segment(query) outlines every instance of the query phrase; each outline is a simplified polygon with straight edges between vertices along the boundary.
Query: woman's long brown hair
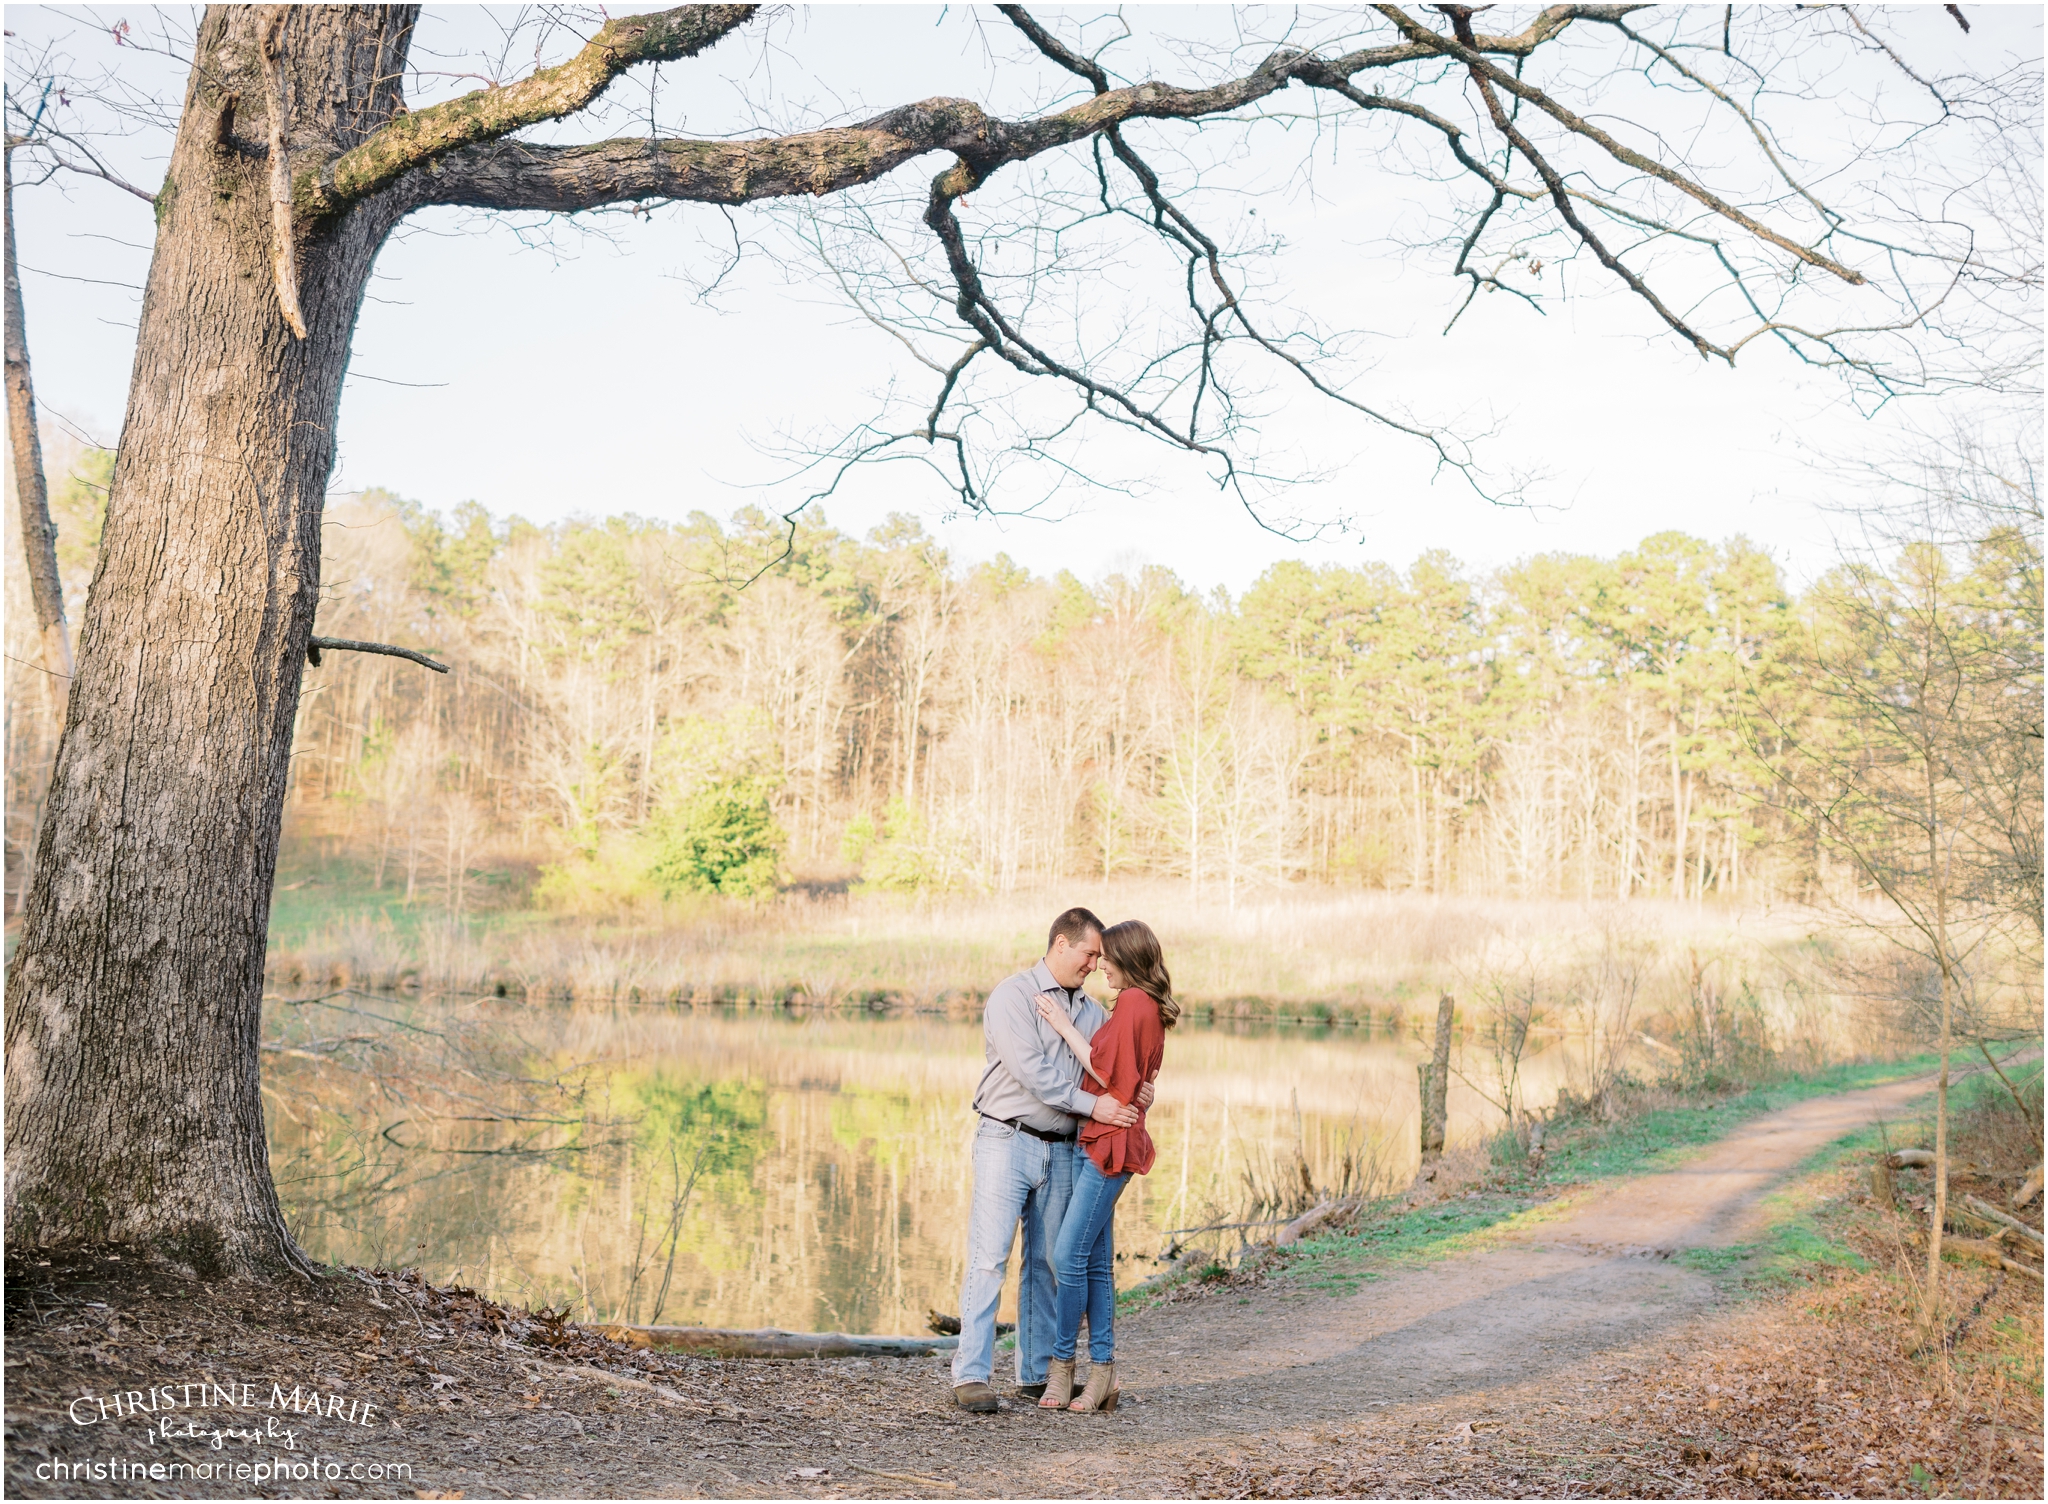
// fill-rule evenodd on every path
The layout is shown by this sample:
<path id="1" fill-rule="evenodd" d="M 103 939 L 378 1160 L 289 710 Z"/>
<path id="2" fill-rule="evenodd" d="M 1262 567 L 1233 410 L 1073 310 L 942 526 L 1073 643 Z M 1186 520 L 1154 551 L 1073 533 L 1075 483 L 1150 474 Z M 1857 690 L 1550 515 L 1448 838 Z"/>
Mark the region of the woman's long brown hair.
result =
<path id="1" fill-rule="evenodd" d="M 1158 1006 L 1162 1026 L 1171 1029 L 1177 1022 L 1182 1009 L 1172 995 L 1172 985 L 1159 940 L 1149 926 L 1141 921 L 1131 920 L 1118 923 L 1101 932 L 1104 955 L 1122 973 L 1126 984 L 1146 992 Z"/>

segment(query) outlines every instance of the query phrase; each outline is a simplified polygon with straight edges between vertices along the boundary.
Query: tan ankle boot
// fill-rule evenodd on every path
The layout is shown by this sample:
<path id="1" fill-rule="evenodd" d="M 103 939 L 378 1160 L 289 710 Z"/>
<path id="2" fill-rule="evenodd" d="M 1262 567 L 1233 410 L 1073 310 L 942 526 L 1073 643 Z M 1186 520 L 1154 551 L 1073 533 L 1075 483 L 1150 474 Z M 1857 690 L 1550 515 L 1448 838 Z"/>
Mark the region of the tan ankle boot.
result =
<path id="1" fill-rule="evenodd" d="M 1054 1358 L 1049 1361 L 1045 1391 L 1039 1403 L 1042 1408 L 1057 1409 L 1067 1409 L 1073 1393 L 1074 1359 L 1061 1360 Z"/>
<path id="2" fill-rule="evenodd" d="M 1086 1387 L 1068 1408 L 1076 1412 L 1113 1412 L 1117 1407 L 1121 1392 L 1116 1383 L 1114 1361 L 1091 1365 Z"/>

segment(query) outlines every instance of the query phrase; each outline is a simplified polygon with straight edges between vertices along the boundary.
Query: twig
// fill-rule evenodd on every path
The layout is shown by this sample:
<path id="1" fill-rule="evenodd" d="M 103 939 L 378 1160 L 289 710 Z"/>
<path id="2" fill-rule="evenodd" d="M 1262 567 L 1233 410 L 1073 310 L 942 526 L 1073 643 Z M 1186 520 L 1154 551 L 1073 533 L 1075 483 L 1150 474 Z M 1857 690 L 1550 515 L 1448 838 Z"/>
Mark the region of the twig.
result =
<path id="1" fill-rule="evenodd" d="M 933 1488 L 949 1493 L 955 1490 L 956 1485 L 919 1475 L 886 1471 L 870 1468 L 857 1463 L 846 1463 L 852 1469 L 876 1477 L 894 1481 L 911 1483 Z"/>
<path id="2" fill-rule="evenodd" d="M 607 1384 L 646 1392 L 663 1401 L 702 1414 L 708 1411 L 712 1412 L 712 1418 L 729 1419 L 737 1418 L 719 1415 L 714 1405 L 685 1395 L 668 1386 L 658 1384 L 626 1374 L 618 1374 L 588 1364 L 570 1366 L 567 1371 L 581 1377 L 598 1379 Z M 715 1438 L 706 1438 L 704 1442 L 715 1441 Z"/>
<path id="3" fill-rule="evenodd" d="M 293 1045 L 285 1041 L 263 1041 L 258 1048 L 265 1051 L 300 1056 L 306 1058 L 323 1058 L 313 1052 L 325 1047 L 338 1047 L 344 1044 L 374 1042 L 382 1036 L 371 1034 L 359 1034 L 326 1039 L 311 1040 L 299 1045 Z"/>
<path id="4" fill-rule="evenodd" d="M 1989 1067 L 1996 1073 L 2029 1124 L 2038 1133 L 2039 1127 L 2033 1108 L 2027 1103 L 1991 1052 L 1986 1041 L 1981 1039 L 1977 1043 Z"/>
<path id="5" fill-rule="evenodd" d="M 333 996 L 355 993 L 356 989 L 344 989 L 339 993 L 332 993 L 314 998 L 301 1000 L 287 999 L 280 1000 L 287 1006 L 318 1004 L 335 1010 L 375 1019 L 401 1029 L 439 1039 L 445 1039 L 446 1035 L 441 1032 L 416 1025 L 379 1013 L 327 1001 Z"/>
<path id="6" fill-rule="evenodd" d="M 1293 1220 L 1289 1217 L 1278 1217 L 1256 1221 L 1223 1223 L 1213 1223 L 1205 1226 L 1174 1229 L 1166 1230 L 1161 1236 L 1174 1236 L 1184 1234 L 1198 1234 L 1212 1231 L 1227 1230 L 1235 1230 L 1278 1225 Z"/>
<path id="7" fill-rule="evenodd" d="M 670 1246 L 670 1252 L 650 1324 L 658 1324 L 670 1289 L 679 1240 L 680 1223 L 699 1176 L 704 1158 L 712 1141 L 707 1133 L 694 1158 L 691 1175 L 679 1194 L 672 1198 L 672 1212 L 667 1234 Z M 674 1148 L 671 1144 L 672 1170 L 677 1168 Z"/>

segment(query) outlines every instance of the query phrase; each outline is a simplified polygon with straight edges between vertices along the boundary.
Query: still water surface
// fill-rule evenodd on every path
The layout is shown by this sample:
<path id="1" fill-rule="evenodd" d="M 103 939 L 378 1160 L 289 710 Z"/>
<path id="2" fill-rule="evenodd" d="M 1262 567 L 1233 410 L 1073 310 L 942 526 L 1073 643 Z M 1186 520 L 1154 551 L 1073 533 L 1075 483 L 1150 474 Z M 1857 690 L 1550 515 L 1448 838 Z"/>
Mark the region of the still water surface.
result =
<path id="1" fill-rule="evenodd" d="M 571 1307 L 576 1318 L 877 1333 L 922 1331 L 929 1310 L 956 1311 L 970 1186 L 971 1095 L 983 1063 L 980 1024 L 926 1016 L 827 1013 L 545 1010 L 484 1002 L 397 1002 L 358 996 L 278 1009 L 264 1076 L 274 1165 L 292 1225 L 309 1252 L 327 1261 L 417 1268 L 510 1301 Z M 1355 1030 L 1187 1024 L 1171 1033 L 1149 1128 L 1160 1152 L 1152 1174 L 1134 1179 L 1118 1206 L 1119 1283 L 1145 1279 L 1178 1229 L 1244 1217 L 1258 1189 L 1300 1186 L 1303 1163 L 1319 1188 L 1375 1177 L 1383 1188 L 1414 1174 L 1420 1040 Z M 1470 1086 L 1452 1082 L 1452 1145 L 1494 1133 L 1502 1119 Z M 1523 1062 L 1528 1102 L 1552 1100 L 1569 1051 L 1555 1047 Z M 1464 1063 L 1479 1087 L 1493 1086 L 1476 1058 Z M 1004 1314 L 1014 1311 L 1015 1257 Z"/>

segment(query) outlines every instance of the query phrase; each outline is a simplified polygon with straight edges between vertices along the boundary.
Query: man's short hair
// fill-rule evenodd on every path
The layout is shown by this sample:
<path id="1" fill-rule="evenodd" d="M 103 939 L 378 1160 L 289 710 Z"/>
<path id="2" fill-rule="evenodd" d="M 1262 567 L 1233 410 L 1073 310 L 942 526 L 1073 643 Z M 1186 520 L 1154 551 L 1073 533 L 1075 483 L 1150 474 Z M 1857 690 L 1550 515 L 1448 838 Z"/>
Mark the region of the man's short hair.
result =
<path id="1" fill-rule="evenodd" d="M 1051 952 L 1060 938 L 1065 937 L 1071 945 L 1076 945 L 1091 933 L 1099 935 L 1104 928 L 1102 921 L 1085 907 L 1074 907 L 1063 912 L 1053 922 L 1048 933 L 1047 954 Z"/>

